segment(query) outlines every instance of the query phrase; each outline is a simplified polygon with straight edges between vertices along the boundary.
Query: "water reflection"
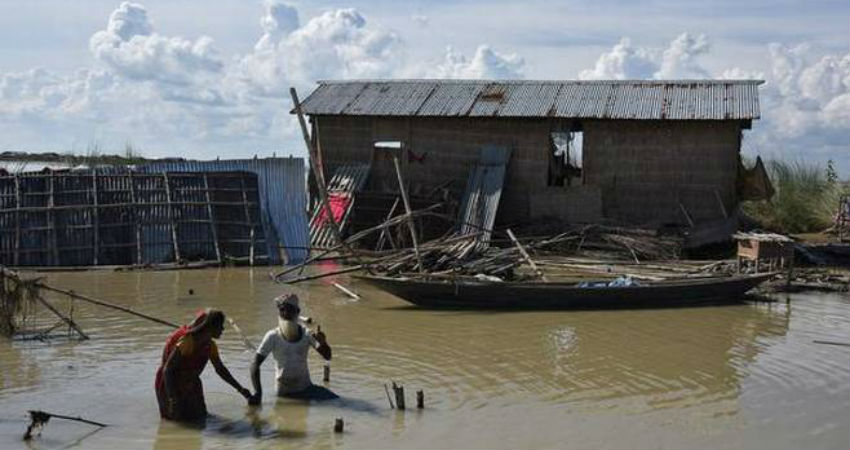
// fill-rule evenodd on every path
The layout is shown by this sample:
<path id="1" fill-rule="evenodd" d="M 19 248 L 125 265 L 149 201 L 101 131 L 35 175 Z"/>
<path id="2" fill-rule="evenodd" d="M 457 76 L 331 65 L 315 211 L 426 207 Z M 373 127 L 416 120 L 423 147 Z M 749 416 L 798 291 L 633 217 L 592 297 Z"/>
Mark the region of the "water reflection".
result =
<path id="1" fill-rule="evenodd" d="M 789 316 L 787 310 L 778 308 L 774 310 L 750 306 L 731 306 L 707 309 L 598 312 L 578 313 L 568 318 L 568 323 L 555 326 L 548 332 L 549 346 L 546 355 L 552 358 L 552 375 L 549 381 L 547 401 L 601 401 L 626 397 L 637 397 L 641 399 L 633 408 L 673 408 L 737 398 L 741 379 L 748 375 L 747 368 L 774 338 L 783 336 L 788 332 Z"/>

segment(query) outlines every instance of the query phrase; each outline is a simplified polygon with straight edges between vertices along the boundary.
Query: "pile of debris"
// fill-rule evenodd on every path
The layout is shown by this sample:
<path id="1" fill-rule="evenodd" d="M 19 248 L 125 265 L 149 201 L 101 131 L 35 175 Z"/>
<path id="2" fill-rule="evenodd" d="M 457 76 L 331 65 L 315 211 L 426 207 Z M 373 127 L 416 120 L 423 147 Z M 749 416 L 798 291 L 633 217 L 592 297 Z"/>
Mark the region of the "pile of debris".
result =
<path id="1" fill-rule="evenodd" d="M 272 276 L 274 280 L 291 284 L 337 274 L 359 271 L 388 276 L 400 275 L 432 277 L 449 276 L 478 276 L 497 277 L 504 280 L 518 280 L 534 278 L 546 279 L 535 261 L 541 258 L 566 255 L 594 260 L 597 267 L 619 261 L 628 264 L 641 264 L 647 261 L 672 261 L 680 259 L 684 239 L 674 235 L 665 235 L 653 230 L 631 229 L 601 225 L 573 226 L 559 232 L 540 235 L 541 228 L 519 228 L 526 238 L 519 239 L 509 230 L 483 230 L 465 235 L 453 234 L 405 248 L 382 252 L 359 250 L 355 248 L 357 243 L 370 233 L 384 232 L 393 227 L 402 227 L 415 218 L 430 215 L 435 206 L 394 217 L 380 225 L 351 236 L 332 248 L 316 255 L 301 265 L 292 267 Z M 354 260 L 355 264 L 332 272 L 315 275 L 303 275 L 304 265 L 327 257 L 333 253 L 335 259 Z M 530 273 L 518 269 L 525 264 L 532 269 Z M 548 260 L 539 265 L 558 265 Z M 696 269 L 689 267 L 682 270 L 690 273 Z M 653 274 L 650 278 L 659 278 Z"/>

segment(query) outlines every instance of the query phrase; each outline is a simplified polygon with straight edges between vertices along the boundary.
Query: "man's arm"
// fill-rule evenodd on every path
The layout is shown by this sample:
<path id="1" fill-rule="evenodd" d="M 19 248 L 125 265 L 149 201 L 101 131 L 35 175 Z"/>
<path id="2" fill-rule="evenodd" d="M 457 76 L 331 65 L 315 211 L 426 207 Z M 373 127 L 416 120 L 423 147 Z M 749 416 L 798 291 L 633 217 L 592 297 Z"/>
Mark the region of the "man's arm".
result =
<path id="1" fill-rule="evenodd" d="M 327 343 L 325 334 L 321 330 L 321 326 L 317 326 L 317 332 L 313 333 L 313 337 L 316 341 L 318 345 L 316 349 L 321 356 L 326 360 L 330 361 L 332 356 L 332 352 L 331 348 Z"/>
<path id="2" fill-rule="evenodd" d="M 251 379 L 255 394 L 249 401 L 250 404 L 260 404 L 262 399 L 262 390 L 260 372 L 260 367 L 266 358 L 267 356 L 257 353 L 251 366 L 250 371 Z"/>

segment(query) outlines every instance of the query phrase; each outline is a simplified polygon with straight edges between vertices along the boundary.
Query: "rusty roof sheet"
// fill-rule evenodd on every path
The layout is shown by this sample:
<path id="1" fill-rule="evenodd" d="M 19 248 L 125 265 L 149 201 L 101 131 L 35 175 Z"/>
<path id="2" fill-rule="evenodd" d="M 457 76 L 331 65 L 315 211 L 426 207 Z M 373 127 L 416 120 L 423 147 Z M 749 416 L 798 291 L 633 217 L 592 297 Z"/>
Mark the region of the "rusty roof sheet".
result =
<path id="1" fill-rule="evenodd" d="M 359 80 L 355 81 L 320 81 L 318 88 L 303 101 L 303 110 L 310 115 L 418 116 L 425 117 L 449 116 L 488 117 L 535 117 L 666 120 L 741 120 L 756 119 L 760 116 L 758 90 L 761 80 L 641 80 L 565 81 L 477 80 Z"/>

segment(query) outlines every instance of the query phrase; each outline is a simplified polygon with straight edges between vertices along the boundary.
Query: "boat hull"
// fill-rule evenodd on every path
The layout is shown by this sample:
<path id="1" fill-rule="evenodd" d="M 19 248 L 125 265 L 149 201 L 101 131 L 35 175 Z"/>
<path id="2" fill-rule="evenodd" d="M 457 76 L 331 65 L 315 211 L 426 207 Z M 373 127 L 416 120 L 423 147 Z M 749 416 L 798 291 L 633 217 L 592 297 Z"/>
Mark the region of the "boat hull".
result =
<path id="1" fill-rule="evenodd" d="M 356 277 L 415 305 L 433 308 L 514 309 L 596 309 L 694 306 L 692 305 L 731 303 L 740 301 L 745 293 L 772 277 L 773 274 L 751 275 L 660 283 L 648 285 L 621 287 L 578 287 L 574 284 L 552 283 L 522 283 L 478 281 L 426 280 L 372 276 L 362 276 Z"/>

